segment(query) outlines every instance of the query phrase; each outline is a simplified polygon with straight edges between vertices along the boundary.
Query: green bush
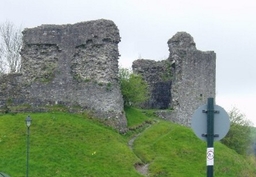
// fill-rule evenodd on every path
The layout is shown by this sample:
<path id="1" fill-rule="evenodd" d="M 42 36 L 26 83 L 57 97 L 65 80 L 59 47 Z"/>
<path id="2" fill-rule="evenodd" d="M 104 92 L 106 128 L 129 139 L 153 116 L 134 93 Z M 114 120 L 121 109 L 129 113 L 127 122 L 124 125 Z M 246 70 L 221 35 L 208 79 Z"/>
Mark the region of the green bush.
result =
<path id="1" fill-rule="evenodd" d="M 141 103 L 142 103 L 148 99 L 149 92 L 147 83 L 143 80 L 142 76 L 137 74 L 132 73 L 130 70 L 123 68 L 122 67 L 119 71 L 119 78 L 121 87 L 121 91 L 123 96 L 125 106 L 137 106 Z"/>
<path id="2" fill-rule="evenodd" d="M 221 142 L 230 148 L 234 150 L 238 153 L 244 155 L 245 155 L 248 149 L 251 144 L 251 129 L 252 123 L 247 119 L 246 118 L 244 114 L 240 113 L 240 112 L 237 108 L 233 108 L 229 113 L 231 125 L 230 124 L 230 129 L 227 135 L 224 139 L 221 140 Z"/>

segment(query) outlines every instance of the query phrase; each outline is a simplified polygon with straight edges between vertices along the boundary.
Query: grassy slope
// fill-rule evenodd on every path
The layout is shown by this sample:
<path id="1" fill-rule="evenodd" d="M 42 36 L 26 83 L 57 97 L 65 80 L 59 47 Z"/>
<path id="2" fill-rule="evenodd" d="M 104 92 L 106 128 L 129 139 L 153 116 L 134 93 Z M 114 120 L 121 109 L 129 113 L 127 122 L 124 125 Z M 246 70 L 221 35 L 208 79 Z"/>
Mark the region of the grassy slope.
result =
<path id="1" fill-rule="evenodd" d="M 170 177 L 168 176 L 181 177 L 202 177 L 206 176 L 206 159 L 205 155 L 206 151 L 206 143 L 196 138 L 191 130 L 185 127 L 160 121 L 156 124 L 147 130 L 139 137 L 135 140 L 135 153 L 146 163 L 150 163 L 150 171 L 153 176 Z M 256 172 L 253 166 L 248 163 L 244 158 L 220 143 L 215 143 L 215 164 L 214 169 L 216 177 L 249 177 L 256 176 Z"/>
<path id="2" fill-rule="evenodd" d="M 194 134 L 192 130 L 186 127 L 161 120 L 157 122 L 140 134 L 134 143 L 134 153 L 145 163 L 149 163 L 150 176 L 156 176 L 167 177 L 171 176 L 178 177 L 202 177 L 206 176 L 206 143 L 197 138 Z M 220 177 L 252 177 L 256 176 L 255 159 L 246 159 L 243 156 L 239 155 L 234 151 L 228 148 L 224 145 L 218 142 L 214 143 L 215 149 L 215 154 L 214 175 Z M 130 120 L 135 117 L 140 117 L 141 121 L 146 120 L 145 114 L 141 115 L 140 111 L 133 109 L 127 109 L 126 111 L 128 119 L 128 123 L 137 125 L 139 120 Z"/>
<path id="3" fill-rule="evenodd" d="M 113 130 L 103 126 L 91 120 L 85 119 L 81 116 L 77 116 L 60 113 L 55 114 L 45 113 L 39 114 L 30 114 L 33 120 L 31 128 L 30 159 L 30 177 L 56 177 L 75 176 L 79 177 L 112 176 L 137 177 L 141 176 L 136 171 L 133 166 L 138 160 L 127 145 L 126 139 Z M 19 177 L 24 177 L 26 170 L 26 129 L 24 120 L 26 115 L 19 114 L 14 116 L 10 115 L 0 116 L 0 149 L 1 155 L 0 166 L 0 170 L 12 176 Z"/>
<path id="4" fill-rule="evenodd" d="M 63 177 L 67 176 L 88 177 L 138 177 L 142 176 L 133 168 L 135 163 L 140 162 L 140 157 L 144 163 L 150 163 L 149 169 L 151 176 L 198 177 L 205 176 L 205 151 L 206 143 L 196 138 L 190 129 L 166 121 L 158 120 L 145 130 L 139 127 L 145 122 L 152 122 L 152 112 L 143 112 L 133 109 L 127 109 L 128 124 L 130 128 L 137 130 L 123 135 L 118 134 L 117 132 L 93 120 L 81 115 L 74 115 L 63 113 L 50 113 L 30 114 L 33 120 L 31 128 L 30 157 L 30 177 Z M 25 176 L 26 168 L 26 129 L 24 120 L 27 115 L 23 114 L 7 115 L 0 116 L 0 170 L 12 176 L 19 177 Z M 215 143 L 215 175 L 219 177 L 237 177 L 256 176 L 255 168 L 250 164 L 245 159 L 223 145 L 219 143 Z M 137 138 L 134 143 L 134 153 L 127 145 L 130 138 L 140 130 L 144 130 Z"/>

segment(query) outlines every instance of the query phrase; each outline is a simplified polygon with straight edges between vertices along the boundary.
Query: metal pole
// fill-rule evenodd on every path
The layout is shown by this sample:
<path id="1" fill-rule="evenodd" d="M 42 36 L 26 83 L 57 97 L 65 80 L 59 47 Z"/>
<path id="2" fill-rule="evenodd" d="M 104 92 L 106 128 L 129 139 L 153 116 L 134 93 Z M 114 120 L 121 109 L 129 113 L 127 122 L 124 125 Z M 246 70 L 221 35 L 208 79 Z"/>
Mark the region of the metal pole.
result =
<path id="1" fill-rule="evenodd" d="M 213 177 L 214 158 L 214 99 L 212 98 L 208 98 L 207 109 L 207 177 Z"/>
<path id="2" fill-rule="evenodd" d="M 27 128 L 27 166 L 26 173 L 26 177 L 28 177 L 29 171 L 29 125 Z"/>

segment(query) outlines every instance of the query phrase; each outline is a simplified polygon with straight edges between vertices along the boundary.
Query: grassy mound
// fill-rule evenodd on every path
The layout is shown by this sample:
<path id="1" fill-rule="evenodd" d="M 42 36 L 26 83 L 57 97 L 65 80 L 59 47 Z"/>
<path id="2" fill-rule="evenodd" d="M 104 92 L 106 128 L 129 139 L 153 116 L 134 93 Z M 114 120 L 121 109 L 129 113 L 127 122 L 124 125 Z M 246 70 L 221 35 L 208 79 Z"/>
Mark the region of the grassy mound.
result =
<path id="1" fill-rule="evenodd" d="M 84 115 L 79 115 L 64 113 L 31 113 L 32 123 L 30 130 L 30 147 L 29 176 L 34 177 L 63 177 L 67 176 L 86 177 L 139 177 L 144 176 L 135 170 L 134 164 L 149 163 L 149 168 L 148 172 L 149 176 L 160 177 L 168 176 L 181 177 L 196 177 L 205 176 L 206 170 L 205 163 L 206 143 L 198 139 L 189 128 L 158 119 L 153 116 L 153 111 L 138 110 L 131 108 L 125 110 L 130 130 L 127 134 L 121 135 L 116 131 Z M 26 130 L 25 119 L 28 114 L 21 114 L 11 115 L 0 115 L 0 171 L 15 177 L 24 177 L 26 173 Z M 236 153 L 220 143 L 215 143 L 215 176 L 222 177 L 251 177 L 256 176 L 255 164 Z M 131 149 L 128 145 L 131 138 L 135 138 Z"/>
<path id="2" fill-rule="evenodd" d="M 149 170 L 151 176 L 156 176 L 167 177 L 171 176 L 178 177 L 202 177 L 206 176 L 206 143 L 196 138 L 191 129 L 175 124 L 167 123 L 169 122 L 160 121 L 143 132 L 134 142 L 134 151 L 144 163 L 150 163 Z M 244 157 L 220 143 L 215 143 L 215 157 L 214 172 L 216 177 L 249 177 L 256 176 L 256 169 L 254 165 L 249 163 Z"/>
<path id="3" fill-rule="evenodd" d="M 76 177 L 89 176 L 93 177 L 96 176 L 127 176 L 136 177 L 140 176 L 134 168 L 134 164 L 139 161 L 127 145 L 126 139 L 115 131 L 92 120 L 87 119 L 82 116 L 71 115 L 63 113 L 42 113 L 40 114 L 31 114 L 32 120 L 32 124 L 30 130 L 30 176 L 35 177 L 48 177 L 78 176 Z M 0 166 L 0 170 L 12 176 L 19 177 L 25 176 L 26 172 L 26 128 L 24 119 L 26 115 L 19 114 L 15 115 L 5 115 L 0 117 L 0 149 L 1 155 Z"/>

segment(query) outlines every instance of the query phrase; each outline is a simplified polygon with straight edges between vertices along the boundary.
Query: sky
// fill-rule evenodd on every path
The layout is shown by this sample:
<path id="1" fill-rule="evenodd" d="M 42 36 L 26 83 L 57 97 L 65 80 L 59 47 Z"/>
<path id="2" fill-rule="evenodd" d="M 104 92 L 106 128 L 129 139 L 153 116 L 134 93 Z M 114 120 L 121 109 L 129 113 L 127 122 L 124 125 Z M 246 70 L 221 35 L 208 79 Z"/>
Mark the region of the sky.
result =
<path id="1" fill-rule="evenodd" d="M 250 0 L 189 0 L 35 0 L 0 0 L 0 23 L 8 21 L 24 28 L 31 28 L 45 24 L 73 24 L 79 22 L 100 19 L 108 19 L 114 21 L 120 31 L 121 41 L 119 45 L 120 58 L 118 63 L 123 67 L 130 68 L 133 61 L 139 58 L 158 60 L 166 59 L 169 55 L 167 41 L 179 31 L 184 31 L 192 35 L 196 44 L 197 49 L 203 51 L 214 51 L 217 57 L 216 76 L 216 104 L 224 108 L 227 112 L 235 107 L 250 120 L 256 125 L 256 112 L 254 107 L 256 98 L 256 71 L 255 67 L 256 61 L 256 0 Z"/>

